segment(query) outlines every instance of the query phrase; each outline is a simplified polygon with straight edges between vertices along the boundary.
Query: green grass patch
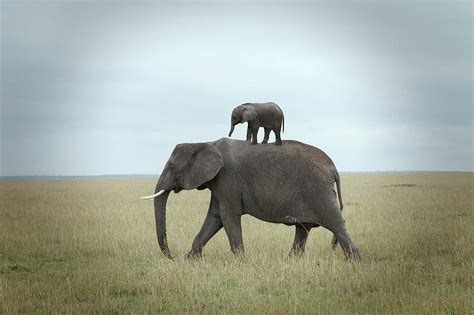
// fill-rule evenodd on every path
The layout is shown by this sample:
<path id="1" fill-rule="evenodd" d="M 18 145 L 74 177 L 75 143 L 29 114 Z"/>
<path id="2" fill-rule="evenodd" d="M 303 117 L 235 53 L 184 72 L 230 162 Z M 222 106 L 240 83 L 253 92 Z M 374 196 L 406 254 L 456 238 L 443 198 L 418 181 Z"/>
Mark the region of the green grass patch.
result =
<path id="1" fill-rule="evenodd" d="M 405 174 L 350 174 L 342 177 L 342 194 L 345 206 L 344 215 L 351 238 L 360 250 L 362 260 L 351 263 L 344 259 L 341 249 L 331 250 L 331 233 L 321 228 L 311 230 L 305 257 L 287 257 L 294 235 L 294 228 L 260 221 L 250 216 L 243 217 L 243 231 L 246 254 L 237 258 L 231 253 L 226 235 L 222 229 L 205 247 L 202 259 L 187 261 L 183 258 L 200 228 L 208 208 L 210 193 L 206 191 L 186 191 L 170 195 L 167 214 L 169 243 L 176 260 L 170 262 L 160 253 L 156 239 L 152 202 L 140 201 L 137 197 L 151 193 L 156 182 L 152 180 L 7 181 L 0 181 L 0 302 L 3 313 L 157 313 L 264 313 L 268 314 L 305 313 L 472 313 L 473 193 L 473 173 L 409 173 Z"/>

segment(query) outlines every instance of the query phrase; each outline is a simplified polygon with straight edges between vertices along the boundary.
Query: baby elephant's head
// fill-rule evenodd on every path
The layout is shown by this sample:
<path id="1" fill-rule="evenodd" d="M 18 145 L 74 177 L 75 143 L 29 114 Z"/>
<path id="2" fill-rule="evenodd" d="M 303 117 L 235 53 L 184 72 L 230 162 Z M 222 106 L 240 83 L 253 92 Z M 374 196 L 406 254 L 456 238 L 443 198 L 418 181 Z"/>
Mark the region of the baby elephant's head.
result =
<path id="1" fill-rule="evenodd" d="M 231 121 L 231 128 L 229 134 L 230 138 L 234 130 L 235 125 L 240 123 L 244 123 L 252 120 L 256 118 L 257 116 L 257 111 L 254 105 L 246 103 L 236 107 L 232 112 Z"/>

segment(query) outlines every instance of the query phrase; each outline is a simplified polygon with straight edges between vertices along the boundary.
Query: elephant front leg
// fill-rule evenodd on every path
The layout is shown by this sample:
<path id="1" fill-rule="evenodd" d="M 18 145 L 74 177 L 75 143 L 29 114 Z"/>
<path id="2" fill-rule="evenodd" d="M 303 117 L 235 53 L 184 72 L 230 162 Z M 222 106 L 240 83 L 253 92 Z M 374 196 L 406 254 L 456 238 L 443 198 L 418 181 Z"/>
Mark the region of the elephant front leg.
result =
<path id="1" fill-rule="evenodd" d="M 185 258 L 189 258 L 200 257 L 202 254 L 202 249 L 207 243 L 222 227 L 222 222 L 219 216 L 217 204 L 214 197 L 211 197 L 211 201 L 209 209 L 205 220 L 199 232 L 196 236 L 194 240 L 192 245 L 192 249 L 186 254 Z"/>
<path id="2" fill-rule="evenodd" d="M 225 206 L 220 206 L 220 215 L 222 222 L 223 226 L 228 237 L 231 250 L 234 254 L 244 253 L 244 246 L 242 234 L 241 221 L 241 215 L 235 215 L 232 208 L 224 205 Z"/>
<path id="3" fill-rule="evenodd" d="M 290 256 L 299 256 L 303 254 L 304 254 L 306 241 L 310 231 L 311 227 L 307 226 L 303 224 L 303 225 L 298 224 L 296 227 L 295 238 L 290 252 Z"/>
<path id="4" fill-rule="evenodd" d="M 240 218 L 239 218 L 238 222 L 235 222 L 224 224 L 224 228 L 228 237 L 231 250 L 234 254 L 237 254 L 244 253 L 244 247 L 242 233 Z"/>

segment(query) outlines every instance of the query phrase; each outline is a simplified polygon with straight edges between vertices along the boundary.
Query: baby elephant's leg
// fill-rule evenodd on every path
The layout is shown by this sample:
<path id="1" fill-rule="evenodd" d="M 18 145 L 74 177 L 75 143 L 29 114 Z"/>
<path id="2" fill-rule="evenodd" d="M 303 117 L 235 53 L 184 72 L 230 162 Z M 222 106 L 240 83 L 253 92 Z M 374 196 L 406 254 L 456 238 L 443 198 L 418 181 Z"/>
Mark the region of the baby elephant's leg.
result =
<path id="1" fill-rule="evenodd" d="M 265 134 L 264 133 L 264 138 L 262 142 L 264 144 L 268 143 L 270 133 L 271 129 L 269 128 L 264 128 Z"/>
<path id="2" fill-rule="evenodd" d="M 252 127 L 252 144 L 257 144 L 257 140 L 258 130 L 260 128 L 256 127 Z"/>
<path id="3" fill-rule="evenodd" d="M 276 142 L 277 145 L 281 145 L 282 143 L 280 135 L 280 129 L 275 129 L 273 130 L 275 134 Z"/>
<path id="4" fill-rule="evenodd" d="M 246 141 L 251 141 L 252 134 L 252 130 L 249 124 L 247 127 L 247 130 Z"/>

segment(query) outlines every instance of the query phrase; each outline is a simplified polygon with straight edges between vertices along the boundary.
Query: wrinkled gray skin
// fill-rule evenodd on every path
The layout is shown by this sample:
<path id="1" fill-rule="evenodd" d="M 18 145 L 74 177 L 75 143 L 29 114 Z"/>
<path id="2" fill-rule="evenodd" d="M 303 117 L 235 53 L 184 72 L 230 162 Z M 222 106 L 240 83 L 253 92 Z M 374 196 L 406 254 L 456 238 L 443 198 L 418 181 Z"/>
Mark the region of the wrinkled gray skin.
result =
<path id="1" fill-rule="evenodd" d="M 211 189 L 211 197 L 209 209 L 201 229 L 195 238 L 190 251 L 185 257 L 201 256 L 202 248 L 223 226 L 228 237 L 231 249 L 233 253 L 243 252 L 244 248 L 241 225 L 241 215 L 249 214 L 264 221 L 296 226 L 295 237 L 290 254 L 303 254 L 310 229 L 321 226 L 331 231 L 339 242 L 346 256 L 355 258 L 359 256 L 356 246 L 352 242 L 347 232 L 341 210 L 340 185 L 339 175 L 331 159 L 322 151 L 314 147 L 295 141 L 285 140 L 280 147 L 273 144 L 253 145 L 245 141 L 223 138 L 214 142 L 200 143 L 178 144 L 172 153 L 157 183 L 155 192 L 165 190 L 166 192 L 154 200 L 157 234 L 159 246 L 166 257 L 172 258 L 167 244 L 165 215 L 167 198 L 171 189 L 176 193 L 184 189 Z M 338 197 L 334 190 L 334 183 L 337 183 Z"/>
<path id="2" fill-rule="evenodd" d="M 246 103 L 238 106 L 233 110 L 231 118 L 231 128 L 228 136 L 231 137 L 236 124 L 248 122 L 247 133 L 246 140 L 256 144 L 257 140 L 258 129 L 263 126 L 265 133 L 262 143 L 268 143 L 270 132 L 271 131 L 275 132 L 276 144 L 281 145 L 281 137 L 280 135 L 282 127 L 284 132 L 284 116 L 282 111 L 278 105 L 269 101 L 268 103 Z"/>

